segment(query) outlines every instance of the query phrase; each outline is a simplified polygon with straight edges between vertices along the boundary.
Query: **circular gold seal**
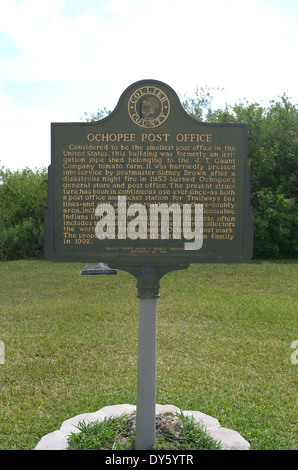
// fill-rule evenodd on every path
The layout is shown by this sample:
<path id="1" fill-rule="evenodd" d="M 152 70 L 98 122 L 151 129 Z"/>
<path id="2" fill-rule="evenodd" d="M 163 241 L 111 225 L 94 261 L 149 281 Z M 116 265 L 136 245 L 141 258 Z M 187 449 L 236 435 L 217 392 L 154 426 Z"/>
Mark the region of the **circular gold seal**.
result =
<path id="1" fill-rule="evenodd" d="M 130 96 L 128 103 L 128 111 L 130 117 L 134 123 L 143 128 L 154 128 L 159 126 L 165 122 L 169 115 L 170 109 L 170 103 L 166 94 L 158 88 L 154 86 L 145 86 L 138 89 Z"/>

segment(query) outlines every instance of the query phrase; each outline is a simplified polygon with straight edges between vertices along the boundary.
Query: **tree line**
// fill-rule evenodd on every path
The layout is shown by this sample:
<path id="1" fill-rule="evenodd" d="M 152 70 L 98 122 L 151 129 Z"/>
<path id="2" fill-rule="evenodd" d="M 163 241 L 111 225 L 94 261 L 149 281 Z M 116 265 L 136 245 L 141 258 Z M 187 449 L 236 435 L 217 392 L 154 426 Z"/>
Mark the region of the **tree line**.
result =
<path id="1" fill-rule="evenodd" d="M 184 99 L 183 106 L 191 116 L 203 122 L 217 123 L 230 122 L 248 123 L 248 161 L 251 172 L 251 207 L 254 218 L 254 259 L 270 259 L 297 258 L 298 250 L 298 223 L 297 202 L 298 174 L 297 170 L 298 152 L 298 109 L 286 94 L 264 106 L 256 102 L 241 101 L 233 105 L 226 105 L 222 108 L 213 110 L 212 105 L 213 98 L 210 89 L 202 88 L 196 91 L 195 97 Z M 47 169 L 34 170 L 26 169 L 14 172 L 3 168 L 0 171 L 0 260 L 10 260 L 24 258 L 43 257 L 44 214 L 47 208 Z M 83 114 L 87 122 L 100 120 L 110 112 L 105 108 L 93 114 Z"/>

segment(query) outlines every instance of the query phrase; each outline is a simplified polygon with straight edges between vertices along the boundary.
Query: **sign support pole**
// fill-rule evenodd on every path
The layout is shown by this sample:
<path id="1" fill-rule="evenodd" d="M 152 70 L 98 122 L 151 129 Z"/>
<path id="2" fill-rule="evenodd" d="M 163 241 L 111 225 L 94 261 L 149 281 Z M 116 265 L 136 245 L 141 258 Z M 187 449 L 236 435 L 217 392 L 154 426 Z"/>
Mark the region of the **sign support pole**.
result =
<path id="1" fill-rule="evenodd" d="M 159 277 L 153 266 L 148 265 L 144 265 L 139 272 L 137 285 L 139 301 L 139 333 L 138 356 L 137 400 L 136 431 L 136 437 L 135 446 L 136 450 L 149 450 L 155 443 L 155 427 L 156 391 L 156 329 L 157 307 L 157 299 L 159 296 Z"/>

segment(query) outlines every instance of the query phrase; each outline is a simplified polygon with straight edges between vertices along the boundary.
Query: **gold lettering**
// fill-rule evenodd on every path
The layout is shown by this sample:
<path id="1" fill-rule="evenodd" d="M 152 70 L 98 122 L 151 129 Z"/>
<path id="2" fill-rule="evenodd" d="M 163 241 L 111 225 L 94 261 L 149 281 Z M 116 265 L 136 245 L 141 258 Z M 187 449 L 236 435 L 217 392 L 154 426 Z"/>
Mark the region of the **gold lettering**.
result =
<path id="1" fill-rule="evenodd" d="M 87 135 L 87 137 L 88 141 L 93 142 L 93 141 L 100 142 L 123 142 L 121 141 L 128 142 L 134 142 L 136 139 L 136 135 L 127 133 L 123 134 L 93 134 L 91 133 Z"/>
<path id="2" fill-rule="evenodd" d="M 177 134 L 176 136 L 176 140 L 179 142 L 199 142 L 208 143 L 212 142 L 212 134 Z"/>

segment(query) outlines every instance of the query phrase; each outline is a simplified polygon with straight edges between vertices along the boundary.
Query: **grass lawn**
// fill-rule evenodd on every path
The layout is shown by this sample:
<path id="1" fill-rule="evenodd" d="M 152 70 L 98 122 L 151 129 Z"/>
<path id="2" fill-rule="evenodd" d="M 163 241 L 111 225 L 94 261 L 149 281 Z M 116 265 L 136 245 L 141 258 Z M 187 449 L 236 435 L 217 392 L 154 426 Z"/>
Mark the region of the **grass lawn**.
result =
<path id="1" fill-rule="evenodd" d="M 298 270 L 296 262 L 253 262 L 239 265 L 193 265 L 187 270 L 170 273 L 161 279 L 161 296 L 158 303 L 157 340 L 157 403 L 175 405 L 184 410 L 197 410 L 217 418 L 223 426 L 238 431 L 251 445 L 252 449 L 297 449 L 297 379 L 298 365 L 291 362 L 291 343 L 297 339 Z M 0 365 L 0 449 L 33 449 L 44 435 L 60 428 L 63 421 L 81 413 L 94 412 L 104 406 L 125 403 L 136 404 L 137 376 L 138 303 L 135 277 L 120 270 L 117 275 L 85 276 L 79 275 L 82 264 L 57 264 L 44 261 L 0 262 L 0 339 L 5 345 L 5 363 Z"/>

